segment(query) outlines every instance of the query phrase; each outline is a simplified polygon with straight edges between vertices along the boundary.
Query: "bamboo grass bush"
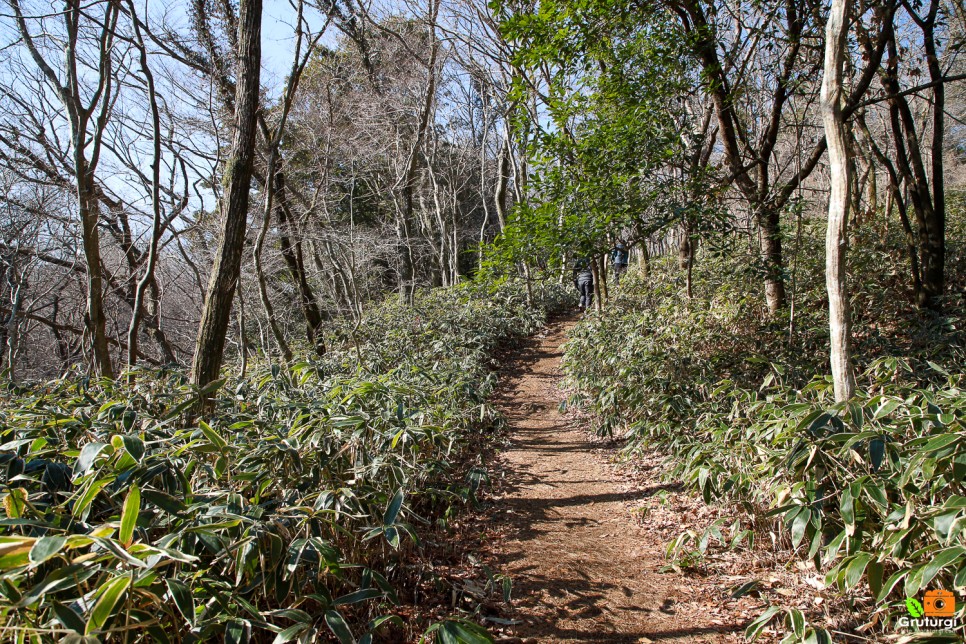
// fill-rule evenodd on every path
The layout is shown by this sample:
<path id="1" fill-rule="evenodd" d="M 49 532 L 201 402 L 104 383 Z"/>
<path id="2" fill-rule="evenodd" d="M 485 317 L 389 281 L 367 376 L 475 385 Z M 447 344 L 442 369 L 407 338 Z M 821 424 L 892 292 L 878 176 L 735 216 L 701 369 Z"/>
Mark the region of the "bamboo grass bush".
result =
<path id="1" fill-rule="evenodd" d="M 368 313 L 353 346 L 346 327 L 336 328 L 328 357 L 290 365 L 256 364 L 245 378 L 230 376 L 218 392 L 213 414 L 186 423 L 186 412 L 197 398 L 183 372 L 138 372 L 134 383 L 76 378 L 8 388 L 0 400 L 0 498 L 5 512 L 0 537 L 0 637 L 7 641 L 209 641 L 368 641 L 391 621 L 407 556 L 418 545 L 420 528 L 469 495 L 472 484 L 454 480 L 454 466 L 471 440 L 501 421 L 486 399 L 496 380 L 490 371 L 492 351 L 504 340 L 534 331 L 566 296 L 557 286 L 537 288 L 537 306 L 527 307 L 519 283 L 486 286 L 470 285 L 420 294 L 413 309 L 389 302 Z"/>
<path id="2" fill-rule="evenodd" d="M 819 229 L 808 226 L 799 256 L 796 335 L 789 337 L 789 318 L 768 318 L 758 302 L 756 268 L 737 253 L 705 253 L 696 266 L 695 298 L 688 300 L 671 261 L 656 262 L 650 277 L 629 275 L 622 284 L 621 297 L 600 315 L 587 318 L 573 331 L 564 359 L 575 402 L 591 412 L 600 433 L 627 436 L 627 455 L 643 447 L 657 447 L 669 456 L 669 476 L 687 483 L 710 503 L 724 498 L 747 509 L 760 527 L 777 526 L 798 556 L 812 560 L 830 585 L 851 594 L 871 628 L 885 631 L 906 611 L 904 600 L 932 587 L 963 593 L 966 585 L 966 339 L 960 326 L 963 303 L 951 296 L 944 317 L 913 311 L 904 292 L 904 258 L 898 233 L 884 240 L 866 229 L 852 242 L 856 355 L 861 367 L 858 395 L 847 404 L 835 404 L 827 371 L 827 327 L 824 318 Z M 754 638 L 769 621 L 784 614 L 792 642 L 828 634 L 801 624 L 801 613 L 775 608 L 753 624 L 748 633 Z M 962 287 L 962 245 L 950 243 L 950 292 Z M 958 618 L 966 617 L 966 606 L 960 603 Z M 962 226 L 962 211 L 954 226 Z"/>

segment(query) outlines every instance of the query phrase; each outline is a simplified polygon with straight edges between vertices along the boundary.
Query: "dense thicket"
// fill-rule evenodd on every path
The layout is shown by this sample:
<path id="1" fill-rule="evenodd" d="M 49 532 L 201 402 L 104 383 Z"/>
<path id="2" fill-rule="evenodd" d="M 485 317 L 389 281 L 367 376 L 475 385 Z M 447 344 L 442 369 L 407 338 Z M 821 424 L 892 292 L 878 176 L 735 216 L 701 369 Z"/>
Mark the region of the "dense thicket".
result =
<path id="1" fill-rule="evenodd" d="M 0 538 L 0 602 L 5 618 L 0 630 L 5 640 L 75 633 L 94 637 L 162 641 L 260 641 L 275 632 L 277 641 L 356 640 L 352 637 L 412 638 L 417 624 L 403 625 L 390 609 L 414 589 L 412 564 L 421 547 L 418 535 L 445 522 L 453 507 L 473 496 L 484 475 L 466 460 L 479 436 L 492 430 L 500 417 L 486 400 L 496 381 L 490 367 L 498 343 L 535 331 L 565 300 L 559 287 L 535 289 L 529 305 L 523 285 L 508 283 L 487 288 L 460 287 L 417 293 L 411 307 L 391 301 L 369 310 L 358 329 L 344 323 L 328 339 L 332 349 L 325 358 L 284 366 L 263 364 L 227 381 L 213 401 L 212 413 L 187 425 L 183 418 L 199 397 L 181 371 L 140 370 L 135 385 L 111 380 L 59 380 L 26 388 L 7 386 L 0 401 L 4 533 Z"/>
<path id="2" fill-rule="evenodd" d="M 709 502 L 727 499 L 740 522 L 733 535 L 721 527 L 699 542 L 685 532 L 674 546 L 678 554 L 725 546 L 743 530 L 779 528 L 786 547 L 814 563 L 830 585 L 849 591 L 856 609 L 849 627 L 888 634 L 905 610 L 904 600 L 930 588 L 961 589 L 966 581 L 964 498 L 966 399 L 962 393 L 966 340 L 958 322 L 964 312 L 962 299 L 947 305 L 948 318 L 922 316 L 906 296 L 902 230 L 861 229 L 854 240 L 850 272 L 864 277 L 853 294 L 857 394 L 849 402 L 835 404 L 831 379 L 826 376 L 829 352 L 822 254 L 823 225 L 818 221 L 804 225 L 796 247 L 795 333 L 789 334 L 788 318 L 774 319 L 753 292 L 758 274 L 739 253 L 705 253 L 695 269 L 692 297 L 688 298 L 680 269 L 670 257 L 653 263 L 650 275 L 632 274 L 602 315 L 587 318 L 576 327 L 566 348 L 565 367 L 576 394 L 574 401 L 591 411 L 601 433 L 628 438 L 627 455 L 655 446 L 670 456 L 669 476 L 684 481 Z M 962 231 L 966 218 L 964 194 L 952 193 L 949 223 L 950 288 L 964 288 Z M 755 634 L 781 608 L 777 605 L 756 627 Z M 823 626 L 823 616 L 815 613 L 813 626 Z M 700 534 L 707 526 L 688 527 Z"/>

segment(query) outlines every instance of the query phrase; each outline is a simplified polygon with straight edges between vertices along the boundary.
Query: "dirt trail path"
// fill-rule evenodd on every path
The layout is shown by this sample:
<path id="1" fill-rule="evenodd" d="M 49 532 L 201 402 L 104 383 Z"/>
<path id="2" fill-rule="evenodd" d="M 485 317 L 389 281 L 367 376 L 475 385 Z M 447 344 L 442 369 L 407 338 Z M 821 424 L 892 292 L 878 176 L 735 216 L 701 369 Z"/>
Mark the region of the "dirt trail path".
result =
<path id="1" fill-rule="evenodd" d="M 712 615 L 703 614 L 691 581 L 679 575 L 657 572 L 665 564 L 662 539 L 640 528 L 631 511 L 661 486 L 637 489 L 617 473 L 598 444 L 559 411 L 562 344 L 573 321 L 552 323 L 545 333 L 529 340 L 511 366 L 498 402 L 511 423 L 509 447 L 501 453 L 496 475 L 501 479 L 493 520 L 502 536 L 493 547 L 496 562 L 513 581 L 512 618 L 521 622 L 512 629 L 513 641 L 536 642 L 712 642 L 735 641 L 735 626 L 712 621 Z"/>

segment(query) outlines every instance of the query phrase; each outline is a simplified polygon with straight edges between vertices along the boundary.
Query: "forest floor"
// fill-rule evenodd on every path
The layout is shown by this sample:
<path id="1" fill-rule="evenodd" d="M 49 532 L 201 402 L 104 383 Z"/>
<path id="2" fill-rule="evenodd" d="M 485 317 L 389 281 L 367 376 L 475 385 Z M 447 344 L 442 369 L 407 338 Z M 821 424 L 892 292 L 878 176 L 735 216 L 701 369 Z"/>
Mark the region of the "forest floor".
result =
<path id="1" fill-rule="evenodd" d="M 477 555 L 495 578 L 505 574 L 512 582 L 511 600 L 497 609 L 499 616 L 485 623 L 501 642 L 741 642 L 744 627 L 761 612 L 762 598 L 732 599 L 720 574 L 707 575 L 667 565 L 666 544 L 692 523 L 705 525 L 714 519 L 714 511 L 673 486 L 660 481 L 660 458 L 640 460 L 633 468 L 614 465 L 615 449 L 595 438 L 578 418 L 559 409 L 567 394 L 562 389 L 561 348 L 575 320 L 563 319 L 550 324 L 543 332 L 527 340 L 505 366 L 497 403 L 510 422 L 505 444 L 489 467 L 492 484 L 485 508 L 473 523 L 477 526 Z"/>

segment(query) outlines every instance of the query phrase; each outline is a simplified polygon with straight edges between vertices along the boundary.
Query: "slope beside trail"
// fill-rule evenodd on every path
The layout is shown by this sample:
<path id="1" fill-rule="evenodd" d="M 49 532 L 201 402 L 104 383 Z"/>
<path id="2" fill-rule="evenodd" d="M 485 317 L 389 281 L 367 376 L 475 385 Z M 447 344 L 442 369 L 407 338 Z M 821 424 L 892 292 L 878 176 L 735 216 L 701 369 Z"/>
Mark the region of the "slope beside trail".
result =
<path id="1" fill-rule="evenodd" d="M 664 488 L 659 483 L 642 488 L 623 477 L 607 459 L 608 451 L 558 408 L 564 395 L 560 390 L 562 349 L 574 320 L 560 320 L 529 340 L 509 365 L 497 402 L 510 422 L 509 444 L 495 465 L 496 497 L 491 517 L 489 554 L 503 573 L 513 579 L 511 607 L 506 616 L 515 624 L 505 632 L 504 642 L 712 642 L 739 641 L 740 624 L 722 622 L 710 609 L 706 589 L 680 574 L 657 571 L 666 564 L 663 539 L 641 527 L 632 513 L 643 500 Z"/>

